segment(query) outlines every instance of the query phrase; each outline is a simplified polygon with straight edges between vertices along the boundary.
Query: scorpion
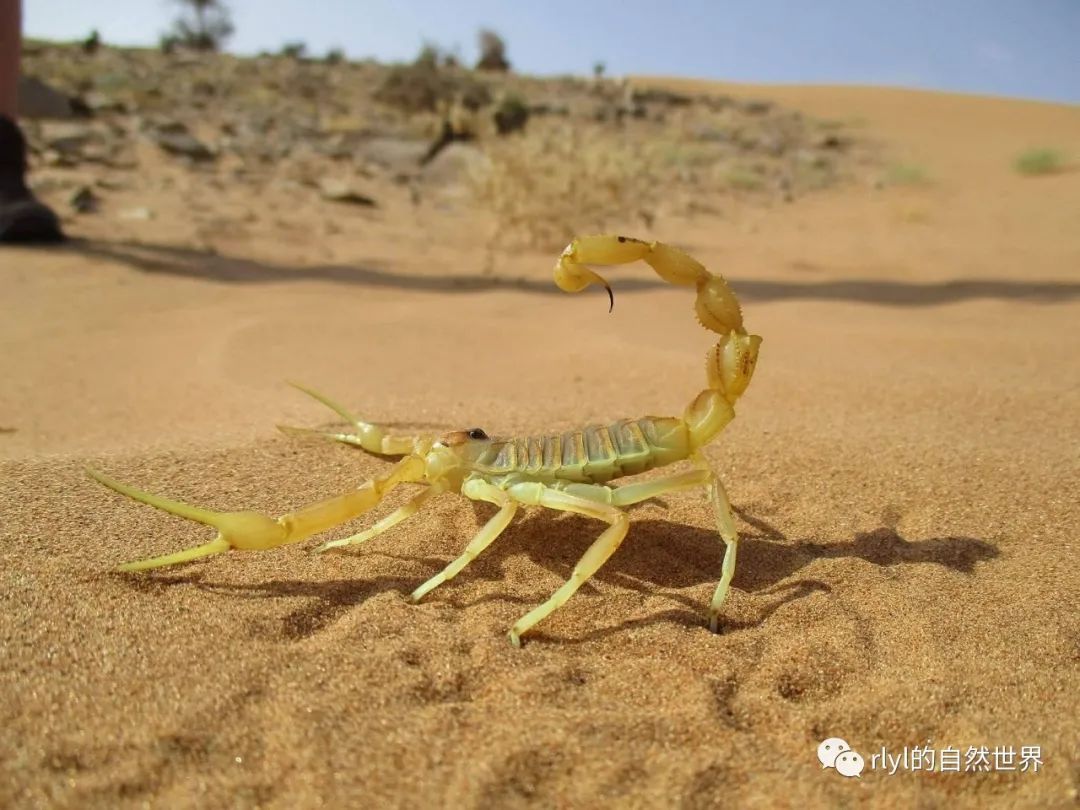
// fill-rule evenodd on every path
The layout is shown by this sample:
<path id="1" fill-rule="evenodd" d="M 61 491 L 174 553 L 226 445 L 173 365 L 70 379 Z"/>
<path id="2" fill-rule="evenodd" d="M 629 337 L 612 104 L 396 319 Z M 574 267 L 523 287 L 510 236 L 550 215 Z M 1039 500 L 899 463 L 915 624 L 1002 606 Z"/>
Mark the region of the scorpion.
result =
<path id="1" fill-rule="evenodd" d="M 733 405 L 745 391 L 754 372 L 761 338 L 746 332 L 738 300 L 725 281 L 682 250 L 661 242 L 611 235 L 576 237 L 563 251 L 555 267 L 554 282 L 564 292 L 579 292 L 594 284 L 605 287 L 612 310 L 615 298 L 606 280 L 588 265 L 621 265 L 643 259 L 665 282 L 696 288 L 695 311 L 700 324 L 721 337 L 706 355 L 706 387 L 688 404 L 681 417 L 645 416 L 553 435 L 494 439 L 478 428 L 451 432 L 441 437 L 391 435 L 384 427 L 363 421 L 332 400 L 303 386 L 292 384 L 330 408 L 352 425 L 352 432 L 338 433 L 280 426 L 288 434 L 317 434 L 380 456 L 401 457 L 392 468 L 344 494 L 318 502 L 275 519 L 256 512 L 216 512 L 141 491 L 88 468 L 87 473 L 98 482 L 137 501 L 216 529 L 218 536 L 203 545 L 121 565 L 118 570 L 134 572 L 182 563 L 232 550 L 264 550 L 298 542 L 365 514 L 401 483 L 428 485 L 403 505 L 361 533 L 323 543 L 316 552 L 367 542 L 415 514 L 435 496 L 449 492 L 493 504 L 499 510 L 482 526 L 460 555 L 410 594 L 414 603 L 458 574 L 501 535 L 523 505 L 580 514 L 609 524 L 582 555 L 567 581 L 544 602 L 518 619 L 509 632 L 511 643 L 520 648 L 522 637 L 564 604 L 617 550 L 630 529 L 625 507 L 671 492 L 704 486 L 713 505 L 718 533 L 725 546 L 720 578 L 707 612 L 710 631 L 718 632 L 720 613 L 735 570 L 738 536 L 729 500 L 721 481 L 707 464 L 702 451 L 734 417 Z M 612 487 L 609 482 L 685 460 L 693 461 L 694 469 L 651 480 Z"/>

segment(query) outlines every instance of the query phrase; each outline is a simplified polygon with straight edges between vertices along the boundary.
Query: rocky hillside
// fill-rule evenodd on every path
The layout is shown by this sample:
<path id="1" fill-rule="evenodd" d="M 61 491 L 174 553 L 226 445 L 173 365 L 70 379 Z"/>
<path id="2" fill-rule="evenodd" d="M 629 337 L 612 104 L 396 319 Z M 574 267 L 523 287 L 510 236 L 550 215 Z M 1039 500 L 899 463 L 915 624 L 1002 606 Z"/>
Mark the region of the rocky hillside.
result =
<path id="1" fill-rule="evenodd" d="M 707 214 L 735 201 L 764 204 L 791 202 L 822 187 L 859 178 L 875 151 L 837 122 L 818 121 L 765 100 L 747 101 L 716 95 L 682 95 L 624 81 L 564 77 L 543 79 L 443 65 L 429 56 L 409 65 L 305 59 L 285 55 L 253 57 L 101 47 L 88 52 L 77 44 L 28 43 L 24 59 L 24 123 L 31 145 L 36 182 L 64 190 L 74 211 L 96 212 L 113 187 L 166 190 L 179 182 L 186 187 L 284 189 L 342 203 L 373 207 L 400 197 L 414 206 L 477 208 L 494 217 L 493 244 L 523 242 L 551 247 L 567 233 L 635 217 L 648 227 L 657 216 Z"/>

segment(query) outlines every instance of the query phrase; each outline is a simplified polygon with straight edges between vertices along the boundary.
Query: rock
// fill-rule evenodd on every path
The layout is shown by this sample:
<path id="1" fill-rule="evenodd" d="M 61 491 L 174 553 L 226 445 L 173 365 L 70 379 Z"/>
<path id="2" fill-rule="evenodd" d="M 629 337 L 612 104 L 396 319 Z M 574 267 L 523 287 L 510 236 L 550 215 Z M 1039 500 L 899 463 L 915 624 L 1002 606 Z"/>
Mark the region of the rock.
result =
<path id="1" fill-rule="evenodd" d="M 355 190 L 347 181 L 334 177 L 327 177 L 320 180 L 318 184 L 321 196 L 325 199 L 331 201 L 372 207 L 377 205 L 374 199 Z"/>
<path id="2" fill-rule="evenodd" d="M 352 134 L 365 134 L 369 132 L 370 121 L 363 116 L 353 113 L 342 113 L 344 114 L 322 116 L 317 123 L 318 133 L 325 135 Z"/>
<path id="3" fill-rule="evenodd" d="M 122 219 L 129 220 L 147 221 L 152 220 L 155 216 L 154 212 L 149 208 L 144 206 L 128 209 L 120 212 L 118 216 Z"/>
<path id="4" fill-rule="evenodd" d="M 349 159 L 355 154 L 355 146 L 351 144 L 348 137 L 341 135 L 334 135 L 322 140 L 317 141 L 311 145 L 315 152 L 336 161 Z"/>
<path id="5" fill-rule="evenodd" d="M 20 76 L 18 83 L 18 115 L 24 118 L 46 118 L 69 119 L 76 116 L 70 97 L 33 76 Z"/>
<path id="6" fill-rule="evenodd" d="M 77 155 L 86 146 L 99 138 L 99 134 L 91 124 L 74 121 L 64 122 L 46 122 L 41 127 L 41 136 L 47 148 L 53 150 L 61 155 L 69 158 Z"/>
<path id="7" fill-rule="evenodd" d="M 732 139 L 731 134 L 727 129 L 721 128 L 710 124 L 697 126 L 691 130 L 691 137 L 695 140 L 712 143 L 725 144 L 730 143 Z"/>
<path id="8" fill-rule="evenodd" d="M 173 124 L 169 128 L 161 127 L 151 132 L 150 137 L 157 145 L 170 154 L 184 156 L 196 161 L 212 161 L 217 157 L 212 150 L 184 129 L 182 124 L 178 125 Z M 176 125 L 182 128 L 176 130 Z"/>
<path id="9" fill-rule="evenodd" d="M 50 173 L 43 170 L 39 170 L 32 173 L 30 185 L 35 194 L 39 195 L 59 193 L 72 190 L 81 184 L 66 173 Z"/>
<path id="10" fill-rule="evenodd" d="M 100 199 L 89 186 L 84 185 L 78 188 L 69 198 L 68 202 L 75 211 L 81 214 L 93 213 L 99 209 L 100 203 Z"/>
<path id="11" fill-rule="evenodd" d="M 117 191 L 126 190 L 131 188 L 130 182 L 107 175 L 95 179 L 94 184 L 97 187 L 107 191 Z"/>
<path id="12" fill-rule="evenodd" d="M 462 183 L 471 175 L 478 174 L 490 169 L 490 160 L 483 150 L 474 144 L 465 142 L 456 142 L 449 145 L 442 151 L 437 160 L 433 161 L 423 168 L 421 175 L 424 181 L 434 187 L 446 187 Z"/>
<path id="13" fill-rule="evenodd" d="M 103 92 L 94 90 L 85 94 L 82 98 L 83 104 L 93 113 L 120 112 L 124 111 L 126 105 Z"/>
<path id="14" fill-rule="evenodd" d="M 380 136 L 366 139 L 357 143 L 355 155 L 358 159 L 387 170 L 397 172 L 408 171 L 418 164 L 430 145 L 426 141 L 400 137 Z"/>
<path id="15" fill-rule="evenodd" d="M 851 143 L 848 139 L 836 134 L 829 133 L 824 135 L 817 141 L 816 146 L 823 149 L 840 150 L 847 148 Z"/>
<path id="16" fill-rule="evenodd" d="M 111 165 L 112 161 L 113 149 L 107 144 L 100 142 L 90 142 L 83 147 L 80 153 L 82 160 L 88 162 L 99 163 L 105 165 Z"/>
<path id="17" fill-rule="evenodd" d="M 77 161 L 72 158 L 66 157 L 55 150 L 51 149 L 47 149 L 42 152 L 41 159 L 44 165 L 52 167 L 69 167 L 77 165 Z"/>

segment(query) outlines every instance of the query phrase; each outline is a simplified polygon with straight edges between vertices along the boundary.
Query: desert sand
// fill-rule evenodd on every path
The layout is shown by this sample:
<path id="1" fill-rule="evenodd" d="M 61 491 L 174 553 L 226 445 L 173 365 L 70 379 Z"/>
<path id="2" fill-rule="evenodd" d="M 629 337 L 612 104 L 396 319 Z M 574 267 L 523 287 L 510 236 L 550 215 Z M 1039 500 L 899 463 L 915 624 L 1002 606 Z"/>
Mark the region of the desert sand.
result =
<path id="1" fill-rule="evenodd" d="M 729 94 L 771 98 L 814 115 L 845 120 L 902 159 L 924 166 L 931 181 L 907 187 L 839 186 L 783 206 L 731 206 L 716 216 L 626 223 L 620 231 L 679 244 L 729 279 L 743 303 L 748 328 L 764 337 L 757 374 L 732 423 L 706 453 L 731 493 L 743 542 L 721 634 L 709 633 L 704 615 L 724 557 L 707 502 L 692 492 L 635 507 L 629 537 L 595 579 L 515 650 L 507 628 L 563 581 L 602 524 L 530 509 L 465 572 L 415 606 L 404 596 L 456 556 L 492 509 L 447 494 L 409 522 L 356 550 L 315 556 L 302 546 L 222 557 L 146 575 L 114 574 L 114 564 L 203 542 L 209 530 L 119 497 L 84 476 L 87 464 L 134 485 L 209 508 L 283 512 L 353 487 L 389 465 L 349 447 L 281 436 L 277 423 L 328 428 L 341 420 L 284 384 L 298 379 L 399 430 L 437 432 L 479 425 L 494 435 L 536 433 L 627 416 L 678 413 L 701 387 L 708 335 L 695 324 L 688 291 L 664 286 L 643 266 L 612 270 L 617 306 L 609 317 L 604 294 L 561 295 L 549 281 L 554 254 L 520 250 L 485 268 L 481 221 L 465 214 L 392 205 L 372 214 L 343 209 L 333 233 L 308 226 L 328 213 L 278 198 L 260 202 L 283 226 L 195 238 L 183 207 L 162 195 L 153 220 L 71 219 L 67 247 L 1 250 L 0 523 L 0 805 L 11 807 L 599 806 L 658 807 L 1075 807 L 1080 786 L 1079 569 L 1080 379 L 1080 172 L 1024 177 L 1010 166 L 1018 151 L 1049 144 L 1080 154 L 1080 112 L 1075 107 L 878 88 L 722 87 Z M 912 747 L 1014 749 L 1014 770 L 917 772 L 870 767 L 872 755 Z M 820 766 L 815 749 L 825 737 L 843 737 L 867 762 L 859 779 Z M 1019 768 L 1023 746 L 1038 746 L 1040 767 Z"/>

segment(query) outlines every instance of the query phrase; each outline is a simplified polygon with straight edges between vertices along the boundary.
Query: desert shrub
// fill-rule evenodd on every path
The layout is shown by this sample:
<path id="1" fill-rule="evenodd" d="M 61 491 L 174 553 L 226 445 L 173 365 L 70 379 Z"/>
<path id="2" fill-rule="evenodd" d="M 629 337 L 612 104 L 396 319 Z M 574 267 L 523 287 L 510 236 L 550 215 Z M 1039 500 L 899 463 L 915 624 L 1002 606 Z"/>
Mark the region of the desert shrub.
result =
<path id="1" fill-rule="evenodd" d="M 651 205 L 654 188 L 642 144 L 614 133 L 586 133 L 571 125 L 560 125 L 519 137 L 492 142 L 487 149 L 489 160 L 474 169 L 470 179 L 475 200 L 496 217 L 489 247 L 503 249 L 526 246 L 557 251 L 576 233 L 604 230 L 629 221 L 647 221 L 653 212 L 641 207 Z"/>
<path id="2" fill-rule="evenodd" d="M 228 8 L 221 0 L 176 0 L 187 11 L 175 20 L 171 30 L 161 38 L 162 51 L 170 52 L 179 46 L 204 51 L 218 51 L 235 31 Z"/>
<path id="3" fill-rule="evenodd" d="M 656 139 L 654 153 L 663 166 L 672 168 L 676 170 L 699 169 L 713 165 L 719 160 L 719 153 L 711 144 L 694 142 L 687 139 Z"/>
<path id="4" fill-rule="evenodd" d="M 487 29 L 481 29 L 478 34 L 480 57 L 476 66 L 478 70 L 507 71 L 511 68 L 506 56 L 506 48 L 504 40 L 495 32 Z"/>
<path id="5" fill-rule="evenodd" d="M 345 61 L 345 54 L 342 48 L 333 48 L 328 51 L 325 57 L 326 64 L 333 65 L 339 64 Z"/>
<path id="6" fill-rule="evenodd" d="M 413 64 L 416 66 L 433 69 L 437 69 L 442 59 L 441 52 L 437 46 L 431 43 L 424 43 Z"/>
<path id="7" fill-rule="evenodd" d="M 485 83 L 478 81 L 467 75 L 461 75 L 455 81 L 457 97 L 464 109 L 474 112 L 492 103 L 492 96 L 490 88 Z"/>
<path id="8" fill-rule="evenodd" d="M 455 49 L 448 49 L 433 42 L 425 42 L 413 63 L 438 68 L 456 69 L 460 67 L 460 57 Z"/>
<path id="9" fill-rule="evenodd" d="M 102 44 L 100 34 L 97 29 L 93 29 L 88 36 L 82 43 L 81 46 L 84 53 L 91 54 L 96 53 Z"/>
<path id="10" fill-rule="evenodd" d="M 655 87 L 636 87 L 630 89 L 630 101 L 635 104 L 653 104 L 672 107 L 686 107 L 693 104 L 694 99 L 691 95 L 681 94 L 667 89 Z"/>
<path id="11" fill-rule="evenodd" d="M 498 134 L 504 135 L 524 129 L 529 117 L 530 111 L 524 100 L 515 95 L 508 95 L 502 100 L 494 111 L 493 118 Z"/>
<path id="12" fill-rule="evenodd" d="M 837 170 L 833 160 L 822 154 L 811 151 L 799 151 L 790 165 L 790 176 L 796 189 L 811 191 L 827 188 L 837 182 Z"/>
<path id="13" fill-rule="evenodd" d="M 467 73 L 439 65 L 444 62 L 441 51 L 433 45 L 425 44 L 414 62 L 407 65 L 399 65 L 390 69 L 373 94 L 376 100 L 409 113 L 441 111 L 450 104 L 456 102 L 469 111 L 475 111 L 491 103 L 491 92 L 487 85 Z"/>
<path id="14" fill-rule="evenodd" d="M 1060 151 L 1050 148 L 1032 148 L 1018 155 L 1014 161 L 1014 167 L 1017 172 L 1027 175 L 1040 175 L 1054 173 L 1064 170 L 1065 160 L 1063 155 Z"/>
<path id="15" fill-rule="evenodd" d="M 724 177 L 725 184 L 730 188 L 739 191 L 752 191 L 760 189 L 764 184 L 764 176 L 759 172 L 743 165 L 736 165 L 729 168 Z"/>
<path id="16" fill-rule="evenodd" d="M 299 41 L 284 43 L 280 52 L 282 56 L 295 59 L 299 59 L 303 58 L 306 52 L 306 44 Z"/>
<path id="17" fill-rule="evenodd" d="M 410 113 L 437 111 L 442 101 L 449 99 L 453 95 L 454 83 L 451 77 L 439 71 L 436 66 L 426 63 L 417 62 L 409 65 L 401 65 L 391 68 L 374 92 L 374 98 L 378 101 Z"/>
<path id="18" fill-rule="evenodd" d="M 917 165 L 908 163 L 897 163 L 889 166 L 885 171 L 884 181 L 887 185 L 898 186 L 920 186 L 929 184 L 930 180 L 929 176 L 923 168 Z"/>

